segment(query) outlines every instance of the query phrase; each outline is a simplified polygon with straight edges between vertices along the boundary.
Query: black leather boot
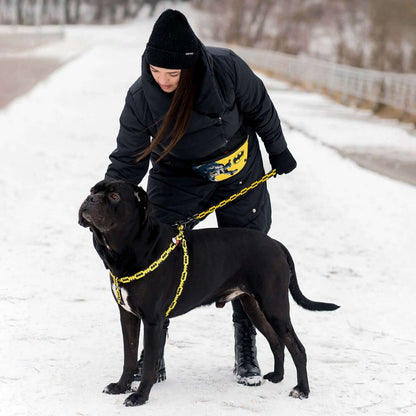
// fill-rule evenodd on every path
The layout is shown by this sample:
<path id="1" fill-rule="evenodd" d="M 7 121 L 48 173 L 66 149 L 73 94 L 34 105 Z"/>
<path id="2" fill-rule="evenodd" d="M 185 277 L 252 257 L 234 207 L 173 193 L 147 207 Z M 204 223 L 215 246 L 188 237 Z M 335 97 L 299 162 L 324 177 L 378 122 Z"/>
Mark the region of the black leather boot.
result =
<path id="1" fill-rule="evenodd" d="M 232 301 L 233 311 L 233 317 L 235 341 L 235 362 L 234 373 L 236 376 L 238 383 L 249 386 L 258 386 L 262 384 L 262 380 L 261 373 L 257 359 L 256 338 L 256 333 L 255 328 L 243 309 L 240 301 L 237 299 Z"/>
<path id="2" fill-rule="evenodd" d="M 164 350 L 169 323 L 169 319 L 166 319 L 162 329 L 161 336 L 161 346 L 159 354 L 158 363 L 158 370 L 156 378 L 155 383 L 163 381 L 166 379 L 166 373 L 164 357 Z M 138 372 L 134 376 L 134 381 L 141 381 L 143 369 L 143 364 L 144 350 L 142 350 L 138 363 Z"/>

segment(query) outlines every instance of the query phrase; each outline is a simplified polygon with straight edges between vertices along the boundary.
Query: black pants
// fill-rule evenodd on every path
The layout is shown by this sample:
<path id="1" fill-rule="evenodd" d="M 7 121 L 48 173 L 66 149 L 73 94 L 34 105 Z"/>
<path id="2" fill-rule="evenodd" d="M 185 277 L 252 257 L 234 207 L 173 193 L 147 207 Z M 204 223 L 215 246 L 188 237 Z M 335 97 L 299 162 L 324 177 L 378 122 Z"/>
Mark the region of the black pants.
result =
<path id="1" fill-rule="evenodd" d="M 252 135 L 249 140 L 248 157 L 245 167 L 236 175 L 220 182 L 212 182 L 200 176 L 190 169 L 184 169 L 162 164 L 158 165 L 150 171 L 148 183 L 148 194 L 153 207 L 153 215 L 160 221 L 170 225 L 205 210 L 227 198 L 233 194 L 250 185 L 264 175 L 264 170 L 258 142 L 256 137 Z M 271 225 L 271 206 L 266 184 L 263 183 L 238 199 L 215 211 L 219 227 L 240 227 L 254 229 L 267 233 Z M 241 306 L 240 301 L 233 301 L 233 321 L 237 322 L 243 319 L 248 319 Z"/>

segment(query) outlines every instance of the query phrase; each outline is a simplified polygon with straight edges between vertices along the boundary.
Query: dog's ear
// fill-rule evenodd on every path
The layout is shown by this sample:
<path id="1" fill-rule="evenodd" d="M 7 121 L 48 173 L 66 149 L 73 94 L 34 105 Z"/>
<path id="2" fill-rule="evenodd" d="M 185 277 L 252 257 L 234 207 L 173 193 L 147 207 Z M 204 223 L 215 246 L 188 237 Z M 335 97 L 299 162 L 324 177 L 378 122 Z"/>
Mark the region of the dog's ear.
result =
<path id="1" fill-rule="evenodd" d="M 151 207 L 147 194 L 142 187 L 137 186 L 134 188 L 136 188 L 134 193 L 136 198 L 137 199 L 139 204 L 139 208 L 141 212 L 143 220 L 147 219 L 150 213 L 151 209 Z"/>
<path id="2" fill-rule="evenodd" d="M 110 182 L 106 179 L 100 181 L 93 186 L 90 191 L 91 193 L 95 193 L 103 190 L 105 187 L 105 186 Z"/>
<path id="3" fill-rule="evenodd" d="M 139 186 L 135 186 L 135 191 L 134 193 L 140 205 L 145 205 L 147 208 L 148 200 L 147 194 L 143 189 L 143 188 Z"/>

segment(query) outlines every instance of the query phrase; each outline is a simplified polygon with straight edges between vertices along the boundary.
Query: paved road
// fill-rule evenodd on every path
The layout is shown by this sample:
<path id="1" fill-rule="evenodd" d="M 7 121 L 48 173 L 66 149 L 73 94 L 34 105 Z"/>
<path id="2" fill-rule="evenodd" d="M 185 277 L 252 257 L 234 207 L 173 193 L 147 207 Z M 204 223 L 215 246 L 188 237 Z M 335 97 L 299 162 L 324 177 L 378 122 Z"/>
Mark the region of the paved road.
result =
<path id="1" fill-rule="evenodd" d="M 49 57 L 45 57 L 33 56 L 32 51 L 36 48 L 49 43 L 58 41 L 56 35 L 52 35 L 14 34 L 0 33 L 0 109 L 5 107 L 9 104 L 16 98 L 25 94 L 29 91 L 39 82 L 47 78 L 49 75 L 63 64 L 62 60 Z"/>

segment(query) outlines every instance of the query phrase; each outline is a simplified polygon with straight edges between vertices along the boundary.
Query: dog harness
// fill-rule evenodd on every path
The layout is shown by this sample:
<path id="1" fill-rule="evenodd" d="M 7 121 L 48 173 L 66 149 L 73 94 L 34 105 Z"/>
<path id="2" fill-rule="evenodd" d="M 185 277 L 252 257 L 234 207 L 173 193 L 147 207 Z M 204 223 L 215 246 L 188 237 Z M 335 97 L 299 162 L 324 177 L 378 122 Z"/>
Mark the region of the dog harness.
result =
<path id="1" fill-rule="evenodd" d="M 117 277 L 110 270 L 110 275 L 115 286 L 116 300 L 119 305 L 122 305 L 122 299 L 121 295 L 120 284 L 126 284 L 142 278 L 159 267 L 175 249 L 180 244 L 183 250 L 183 268 L 179 284 L 173 300 L 166 311 L 165 315 L 167 318 L 175 307 L 181 294 L 188 275 L 189 258 L 186 240 L 184 234 L 184 230 L 187 224 L 195 220 L 201 220 L 217 209 L 222 207 L 248 192 L 267 180 L 271 177 L 276 175 L 276 170 L 274 169 L 267 174 L 266 174 L 260 179 L 254 182 L 248 187 L 244 188 L 239 192 L 230 196 L 228 199 L 224 200 L 208 209 L 174 225 L 178 228 L 178 234 L 173 238 L 171 243 L 158 259 L 154 261 L 151 265 L 144 270 L 138 272 L 133 275 L 124 277 Z"/>
<path id="2" fill-rule="evenodd" d="M 158 259 L 153 262 L 149 267 L 144 270 L 140 271 L 133 275 L 120 278 L 115 276 L 110 270 L 110 275 L 115 286 L 116 298 L 117 303 L 121 306 L 122 302 L 120 287 L 120 283 L 125 284 L 142 278 L 159 267 L 168 257 L 175 248 L 180 244 L 182 245 L 183 253 L 183 270 L 181 276 L 180 282 L 173 300 L 166 311 L 165 315 L 167 318 L 176 305 L 179 298 L 182 292 L 184 284 L 187 278 L 188 271 L 189 259 L 186 241 L 184 234 L 184 226 L 178 226 L 179 233 L 172 240 L 169 246 Z"/>

